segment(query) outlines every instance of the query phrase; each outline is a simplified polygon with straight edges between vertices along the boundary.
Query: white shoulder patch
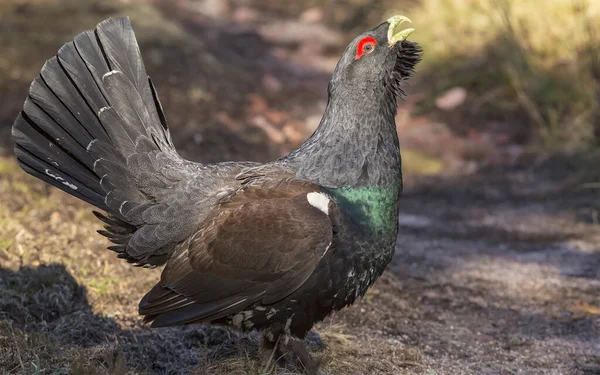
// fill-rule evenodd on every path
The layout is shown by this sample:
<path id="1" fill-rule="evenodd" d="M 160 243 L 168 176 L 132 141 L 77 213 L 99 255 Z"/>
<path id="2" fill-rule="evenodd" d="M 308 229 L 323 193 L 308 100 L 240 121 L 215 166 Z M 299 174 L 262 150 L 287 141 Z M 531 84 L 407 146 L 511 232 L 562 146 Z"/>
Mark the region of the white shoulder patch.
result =
<path id="1" fill-rule="evenodd" d="M 328 205 L 330 201 L 330 200 L 327 195 L 317 192 L 311 192 L 307 194 L 307 199 L 309 203 L 309 204 L 323 212 L 328 215 L 328 210 L 329 212 Z"/>

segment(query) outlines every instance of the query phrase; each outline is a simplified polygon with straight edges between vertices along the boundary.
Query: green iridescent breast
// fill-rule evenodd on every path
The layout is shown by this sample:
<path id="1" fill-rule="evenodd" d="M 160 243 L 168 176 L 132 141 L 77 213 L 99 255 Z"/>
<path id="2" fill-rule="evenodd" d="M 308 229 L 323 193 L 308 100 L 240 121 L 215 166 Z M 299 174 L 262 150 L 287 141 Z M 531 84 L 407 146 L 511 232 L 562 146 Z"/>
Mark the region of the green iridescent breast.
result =
<path id="1" fill-rule="evenodd" d="M 353 221 L 358 222 L 361 226 L 366 227 L 376 232 L 390 233 L 395 233 L 397 228 L 399 195 L 399 187 L 394 186 L 392 187 L 371 187 L 341 188 L 329 189 L 333 199 L 339 207 L 350 215 Z"/>

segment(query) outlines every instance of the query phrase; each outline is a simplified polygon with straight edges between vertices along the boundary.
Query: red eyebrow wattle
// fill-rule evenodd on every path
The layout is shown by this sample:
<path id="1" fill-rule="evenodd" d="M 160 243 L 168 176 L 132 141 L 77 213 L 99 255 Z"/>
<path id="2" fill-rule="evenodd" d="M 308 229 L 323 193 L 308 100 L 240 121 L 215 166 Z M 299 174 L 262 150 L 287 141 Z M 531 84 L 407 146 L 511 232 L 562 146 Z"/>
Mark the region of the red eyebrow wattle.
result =
<path id="1" fill-rule="evenodd" d="M 371 43 L 374 45 L 378 44 L 377 43 L 376 39 L 370 36 L 369 36 L 360 40 L 357 46 L 357 51 L 355 56 L 355 60 L 361 58 L 364 54 L 364 53 L 363 49 L 366 44 Z"/>

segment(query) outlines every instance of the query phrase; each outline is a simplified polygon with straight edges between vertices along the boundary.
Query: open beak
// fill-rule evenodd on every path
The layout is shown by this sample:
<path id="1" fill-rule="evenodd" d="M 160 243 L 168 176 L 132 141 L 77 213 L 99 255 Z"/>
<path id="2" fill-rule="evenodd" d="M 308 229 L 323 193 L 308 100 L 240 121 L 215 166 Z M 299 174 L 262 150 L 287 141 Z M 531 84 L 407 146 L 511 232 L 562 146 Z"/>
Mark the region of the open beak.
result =
<path id="1" fill-rule="evenodd" d="M 389 25 L 387 36 L 388 40 L 388 47 L 393 47 L 396 43 L 404 41 L 409 35 L 416 30 L 413 28 L 408 28 L 400 30 L 400 25 L 405 22 L 412 23 L 408 17 L 400 15 L 391 16 L 387 21 Z"/>

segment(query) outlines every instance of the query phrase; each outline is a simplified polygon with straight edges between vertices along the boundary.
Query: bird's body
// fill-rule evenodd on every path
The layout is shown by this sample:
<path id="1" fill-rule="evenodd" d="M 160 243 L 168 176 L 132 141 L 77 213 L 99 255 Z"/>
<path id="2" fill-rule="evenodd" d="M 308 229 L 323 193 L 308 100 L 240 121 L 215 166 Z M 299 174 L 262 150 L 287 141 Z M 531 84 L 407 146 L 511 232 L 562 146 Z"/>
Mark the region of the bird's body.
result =
<path id="1" fill-rule="evenodd" d="M 286 343 L 303 338 L 315 322 L 361 297 L 385 269 L 395 249 L 402 182 L 400 151 L 394 120 L 401 81 L 411 75 L 421 50 L 394 29 L 404 19 L 398 16 L 358 37 L 346 50 L 329 85 L 329 104 L 317 130 L 303 145 L 285 157 L 271 163 L 233 162 L 206 165 L 185 160 L 176 153 L 158 97 L 145 69 L 128 18 L 108 19 L 64 46 L 55 58 L 48 61 L 30 88 L 30 94 L 13 128 L 17 158 L 25 171 L 107 212 L 96 215 L 106 224 L 102 233 L 116 245 L 109 247 L 128 262 L 150 267 L 165 265 L 160 281 L 140 302 L 139 312 L 157 327 L 210 321 L 246 330 L 263 330 L 264 345 L 274 347 L 281 336 Z"/>
<path id="2" fill-rule="evenodd" d="M 375 228 L 382 222 L 372 222 L 373 231 L 356 224 L 340 210 L 336 209 L 329 213 L 330 219 L 334 226 L 341 229 L 336 232 L 331 244 L 310 277 L 296 290 L 286 298 L 267 306 L 259 305 L 229 316 L 221 322 L 245 330 L 257 327 L 264 330 L 265 337 L 273 341 L 282 333 L 302 338 L 311 329 L 313 324 L 323 319 L 333 311 L 338 310 L 353 303 L 358 298 L 363 296 L 367 290 L 380 275 L 391 259 L 396 241 L 397 227 L 390 225 L 386 228 Z M 371 203 L 386 211 L 382 214 L 392 217 L 397 215 L 397 197 L 390 196 L 390 192 L 366 192 L 376 200 Z M 348 191 L 337 191 L 333 189 L 326 192 L 334 203 L 334 207 L 341 203 L 346 209 L 360 211 L 373 208 L 347 199 Z M 397 195 L 397 190 L 392 193 Z"/>

